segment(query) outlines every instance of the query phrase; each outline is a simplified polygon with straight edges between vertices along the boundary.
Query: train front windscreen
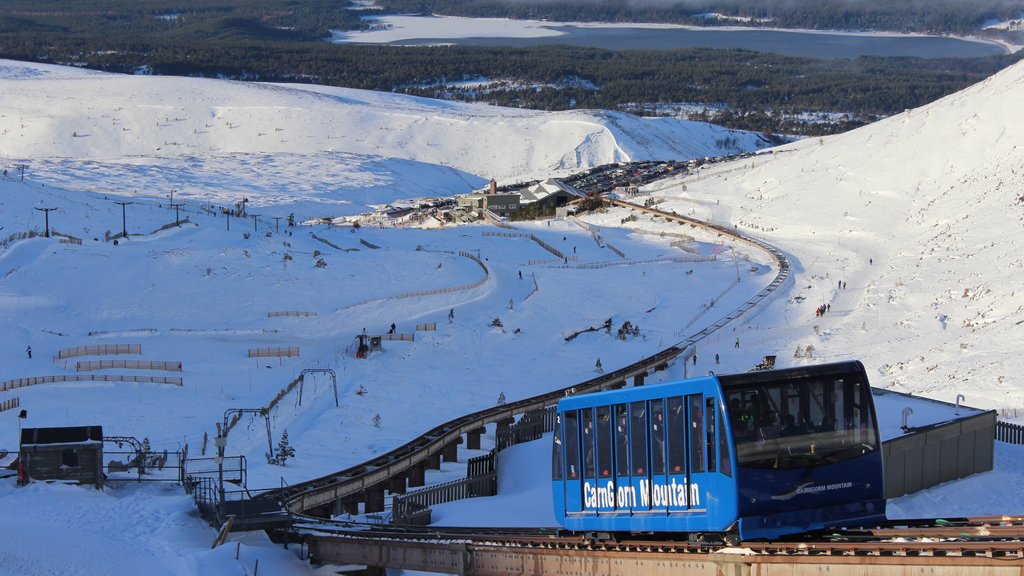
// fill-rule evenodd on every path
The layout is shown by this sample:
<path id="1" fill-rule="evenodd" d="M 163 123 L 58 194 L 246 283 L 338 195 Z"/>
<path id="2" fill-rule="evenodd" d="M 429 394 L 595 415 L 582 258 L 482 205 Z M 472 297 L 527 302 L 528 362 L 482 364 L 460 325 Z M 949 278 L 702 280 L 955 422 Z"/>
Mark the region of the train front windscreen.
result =
<path id="1" fill-rule="evenodd" d="M 838 462 L 859 457 L 878 448 L 879 442 L 869 388 L 866 383 L 844 378 L 831 378 L 819 380 L 762 385 L 729 390 L 726 394 L 738 463 L 741 468 L 789 469 Z"/>

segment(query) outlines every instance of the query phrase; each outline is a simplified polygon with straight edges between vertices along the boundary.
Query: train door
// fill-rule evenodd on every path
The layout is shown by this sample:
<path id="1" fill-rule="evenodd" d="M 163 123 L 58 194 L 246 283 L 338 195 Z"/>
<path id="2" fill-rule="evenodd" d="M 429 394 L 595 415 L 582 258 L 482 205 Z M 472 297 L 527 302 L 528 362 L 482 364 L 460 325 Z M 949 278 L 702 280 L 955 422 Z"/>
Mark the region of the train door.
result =
<path id="1" fill-rule="evenodd" d="M 634 512 L 642 512 L 650 509 L 650 498 L 648 497 L 651 479 L 648 452 L 648 422 L 646 401 L 629 403 L 629 457 L 630 472 L 629 485 L 630 500 L 634 503 L 631 507 Z"/>
<path id="2" fill-rule="evenodd" d="M 564 472 L 564 501 L 566 514 L 578 513 L 583 510 L 581 456 L 579 432 L 579 413 L 574 410 L 564 411 L 563 434 L 563 445 L 565 457 Z"/>
<path id="3" fill-rule="evenodd" d="M 667 462 L 669 501 L 668 505 L 670 511 L 680 512 L 689 508 L 689 478 L 688 474 L 689 420 L 687 414 L 686 405 L 682 396 L 667 398 L 665 407 Z"/>
<path id="4" fill-rule="evenodd" d="M 610 512 L 616 509 L 616 486 L 614 481 L 613 438 L 612 406 L 599 406 L 594 410 L 595 471 L 595 479 L 589 494 L 591 501 L 591 506 L 600 512 Z M 592 477 L 588 475 L 588 480 Z"/>
<path id="5" fill-rule="evenodd" d="M 580 410 L 580 426 L 581 430 L 580 441 L 583 460 L 583 484 L 582 488 L 583 508 L 584 512 L 593 512 L 597 510 L 596 500 L 593 496 L 597 485 L 596 470 L 596 460 L 595 421 L 593 408 L 585 408 Z"/>
<path id="6" fill-rule="evenodd" d="M 613 407 L 615 446 L 615 475 L 617 491 L 616 506 L 619 510 L 628 510 L 636 507 L 637 502 L 634 490 L 630 488 L 631 482 L 629 419 L 629 413 L 627 404 L 618 404 Z"/>
<path id="7" fill-rule="evenodd" d="M 670 507 L 670 499 L 666 497 L 668 484 L 666 460 L 667 440 L 664 404 L 663 398 L 649 401 L 650 415 L 649 423 L 650 427 L 650 472 L 649 497 L 652 509 L 663 511 Z"/>
<path id="8" fill-rule="evenodd" d="M 686 395 L 688 422 L 688 465 L 690 472 L 688 479 L 689 483 L 687 487 L 687 507 L 691 509 L 702 509 L 706 507 L 704 495 L 707 491 L 708 473 L 708 430 L 705 419 L 705 403 L 703 394 Z M 714 433 L 713 427 L 710 433 L 713 439 Z M 713 398 L 708 398 L 709 402 L 713 403 Z M 713 441 L 709 448 L 714 449 Z"/>

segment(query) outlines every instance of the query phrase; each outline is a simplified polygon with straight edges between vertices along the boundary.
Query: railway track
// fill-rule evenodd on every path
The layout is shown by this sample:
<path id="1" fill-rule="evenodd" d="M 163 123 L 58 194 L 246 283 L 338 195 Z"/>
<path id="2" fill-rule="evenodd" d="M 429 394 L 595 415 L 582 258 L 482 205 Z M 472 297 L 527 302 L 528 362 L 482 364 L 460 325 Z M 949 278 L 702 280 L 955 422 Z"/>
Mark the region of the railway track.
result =
<path id="1" fill-rule="evenodd" d="M 754 574 L 799 576 L 829 574 L 921 574 L 940 575 L 1024 575 L 1024 523 L 1021 518 L 991 517 L 936 521 L 892 522 L 885 525 L 806 535 L 781 542 L 744 542 L 732 547 L 692 541 L 684 537 L 677 541 L 660 537 L 595 540 L 559 534 L 555 529 L 467 528 L 348 525 L 312 521 L 296 525 L 308 543 L 311 559 L 318 562 L 360 562 L 372 567 L 386 567 L 460 574 L 496 575 L 501 574 L 575 575 L 590 574 L 735 574 L 741 576 Z"/>
<path id="2" fill-rule="evenodd" d="M 637 210 L 705 229 L 720 236 L 727 236 L 738 242 L 767 252 L 776 262 L 778 272 L 771 282 L 743 304 L 722 318 L 687 338 L 637 362 L 572 386 L 497 407 L 483 410 L 440 425 L 408 443 L 359 465 L 317 478 L 259 494 L 255 499 L 281 501 L 291 514 L 302 514 L 317 510 L 327 517 L 332 503 L 355 497 L 386 483 L 443 452 L 446 447 L 458 442 L 464 434 L 477 430 L 486 425 L 510 421 L 519 415 L 546 409 L 568 394 L 585 393 L 623 385 L 629 378 L 642 377 L 649 372 L 663 367 L 702 340 L 762 304 L 790 278 L 791 264 L 784 253 L 768 243 L 720 225 L 709 224 L 687 217 L 612 199 L 613 204 Z"/>

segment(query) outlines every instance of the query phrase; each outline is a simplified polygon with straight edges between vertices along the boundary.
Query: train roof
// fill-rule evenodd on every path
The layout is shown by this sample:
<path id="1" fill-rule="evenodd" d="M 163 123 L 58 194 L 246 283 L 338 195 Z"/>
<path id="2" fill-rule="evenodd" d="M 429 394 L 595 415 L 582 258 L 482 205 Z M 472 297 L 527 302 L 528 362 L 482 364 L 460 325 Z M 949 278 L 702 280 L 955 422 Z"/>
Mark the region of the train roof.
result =
<path id="1" fill-rule="evenodd" d="M 568 396 L 559 402 L 560 408 L 573 408 L 660 397 L 665 395 L 664 387 L 673 387 L 677 388 L 681 385 L 695 391 L 721 387 L 725 390 L 771 383 L 854 374 L 862 376 L 863 382 L 867 383 L 867 375 L 860 361 L 844 361 L 834 363 L 803 366 L 735 374 L 711 375 L 642 386 L 624 388 L 587 394 Z M 674 390 L 672 395 L 678 395 L 680 391 Z"/>
<path id="2" fill-rule="evenodd" d="M 788 381 L 854 374 L 861 375 L 863 381 L 867 383 L 867 374 L 861 362 L 856 360 L 812 365 L 733 374 L 717 376 L 725 389 L 748 386 L 780 381 Z"/>
<path id="3" fill-rule="evenodd" d="M 570 409 L 582 407 L 617 403 L 663 397 L 667 394 L 665 388 L 676 388 L 672 395 L 679 395 L 678 387 L 682 385 L 693 390 L 706 390 L 710 388 L 718 388 L 719 384 L 718 379 L 713 375 L 640 386 L 629 387 L 606 391 L 568 396 L 558 402 L 559 409 Z"/>

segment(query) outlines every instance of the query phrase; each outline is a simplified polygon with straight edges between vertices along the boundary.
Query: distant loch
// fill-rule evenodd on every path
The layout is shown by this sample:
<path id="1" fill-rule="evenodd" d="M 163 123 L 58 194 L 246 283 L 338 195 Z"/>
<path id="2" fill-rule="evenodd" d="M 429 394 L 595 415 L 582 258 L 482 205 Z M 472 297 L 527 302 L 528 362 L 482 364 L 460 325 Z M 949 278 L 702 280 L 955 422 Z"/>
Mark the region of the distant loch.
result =
<path id="1" fill-rule="evenodd" d="M 448 45 L 471 46 L 515 46 L 568 45 L 602 48 L 612 50 L 668 50 L 694 48 L 739 49 L 819 59 L 854 58 L 862 56 L 940 58 L 975 58 L 1009 53 L 1008 48 L 995 42 L 942 36 L 908 35 L 889 33 L 765 29 L 732 27 L 698 28 L 670 25 L 569 23 L 449 17 L 401 16 L 374 17 L 377 29 L 364 32 L 335 33 L 333 41 L 339 43 L 370 43 L 409 46 Z"/>

